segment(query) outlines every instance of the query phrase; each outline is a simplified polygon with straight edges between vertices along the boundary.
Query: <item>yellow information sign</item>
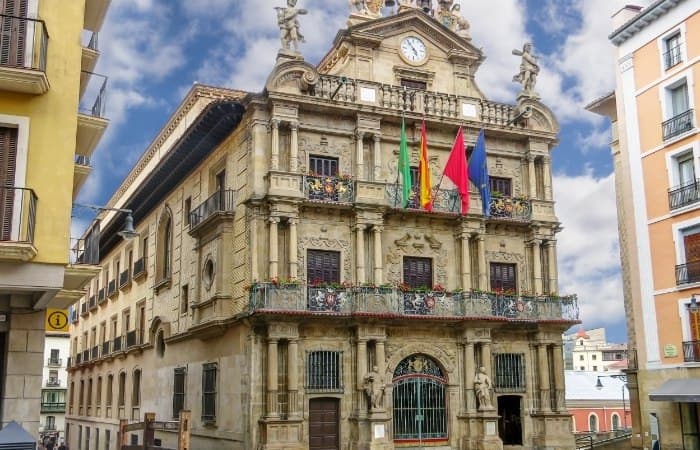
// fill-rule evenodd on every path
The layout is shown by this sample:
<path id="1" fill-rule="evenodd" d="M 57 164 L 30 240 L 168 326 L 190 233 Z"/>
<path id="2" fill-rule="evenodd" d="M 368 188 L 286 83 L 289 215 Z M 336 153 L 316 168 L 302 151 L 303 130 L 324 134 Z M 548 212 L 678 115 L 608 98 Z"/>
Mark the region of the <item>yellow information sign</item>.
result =
<path id="1" fill-rule="evenodd" d="M 56 309 L 46 309 L 46 315 L 45 330 L 52 332 L 68 332 L 69 330 L 68 310 Z"/>

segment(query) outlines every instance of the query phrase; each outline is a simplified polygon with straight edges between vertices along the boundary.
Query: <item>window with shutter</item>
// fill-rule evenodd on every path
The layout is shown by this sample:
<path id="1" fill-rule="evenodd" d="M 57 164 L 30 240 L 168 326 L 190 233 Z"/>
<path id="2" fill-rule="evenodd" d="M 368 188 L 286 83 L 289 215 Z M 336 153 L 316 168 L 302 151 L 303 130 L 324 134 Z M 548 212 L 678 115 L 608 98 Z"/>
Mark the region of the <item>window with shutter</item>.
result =
<path id="1" fill-rule="evenodd" d="M 309 169 L 312 174 L 320 176 L 329 176 L 333 177 L 338 175 L 338 158 L 333 158 L 317 156 L 313 155 L 309 157 Z"/>
<path id="2" fill-rule="evenodd" d="M 326 283 L 340 283 L 340 252 L 334 251 L 308 250 L 307 255 L 307 278 L 308 282 L 313 284 Z"/>
<path id="3" fill-rule="evenodd" d="M 411 257 L 405 256 L 403 259 L 403 281 L 409 288 L 432 288 L 433 284 L 432 277 L 432 258 L 416 257 Z"/>
<path id="4" fill-rule="evenodd" d="M 496 263 L 490 263 L 490 286 L 492 291 L 506 293 L 515 293 L 516 289 L 516 264 Z"/>
<path id="5" fill-rule="evenodd" d="M 27 12 L 28 0 L 0 0 L 0 65 L 6 66 L 23 67 L 25 58 L 26 35 L 27 21 Z"/>
<path id="6" fill-rule="evenodd" d="M 490 189 L 492 193 L 497 192 L 504 196 L 508 197 L 512 195 L 512 182 L 510 178 L 493 177 L 489 177 Z"/>
<path id="7" fill-rule="evenodd" d="M 17 152 L 17 139 L 18 133 L 16 128 L 0 127 L 0 241 L 11 240 L 12 223 L 13 215 L 13 206 L 15 198 L 15 192 L 13 188 L 15 181 L 15 172 Z"/>

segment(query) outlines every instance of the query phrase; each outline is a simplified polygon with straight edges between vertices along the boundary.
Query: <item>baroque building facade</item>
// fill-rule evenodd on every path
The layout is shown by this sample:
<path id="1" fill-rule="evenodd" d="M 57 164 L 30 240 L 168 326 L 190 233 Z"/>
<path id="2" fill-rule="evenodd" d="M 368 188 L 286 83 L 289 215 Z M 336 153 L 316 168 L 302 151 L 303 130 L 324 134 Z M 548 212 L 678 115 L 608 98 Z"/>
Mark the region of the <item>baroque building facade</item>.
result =
<path id="1" fill-rule="evenodd" d="M 465 22 L 439 21 L 423 10 L 403 3 L 397 13 L 385 17 L 372 9 L 353 11 L 325 57 L 314 67 L 293 49 L 297 32 L 282 27 L 282 50 L 261 94 L 195 85 L 112 197 L 108 206 L 132 211 L 138 238 L 126 241 L 117 236 L 125 215 L 116 211 L 102 212 L 88 234 L 100 229 L 100 271 L 72 317 L 68 423 L 70 448 L 116 448 L 119 419 L 139 420 L 145 412 L 155 412 L 158 421 L 177 418 L 181 410 L 192 410 L 192 448 L 379 449 L 426 446 L 468 449 L 530 448 L 574 449 L 571 418 L 565 406 L 562 333 L 578 320 L 576 297 L 557 295 L 556 236 L 559 226 L 552 198 L 550 153 L 557 143 L 558 122 L 526 82 L 516 105 L 487 101 L 475 83 L 474 74 L 485 57 L 465 33 Z M 484 128 L 493 196 L 485 218 L 478 191 L 472 186 L 469 210 L 461 216 L 459 196 L 446 180 L 438 187 L 432 212 L 420 209 L 413 196 L 402 208 L 397 166 L 402 120 L 406 126 L 412 165 L 417 165 L 421 120 L 427 123 L 432 180 L 438 180 L 459 127 L 464 127 L 468 153 Z M 277 14 L 293 26 L 299 12 L 292 1 Z M 176 433 L 158 432 L 163 444 L 174 448 Z"/>
<path id="2" fill-rule="evenodd" d="M 677 0 L 657 0 L 645 8 L 629 5 L 613 16 L 613 30 L 610 39 L 616 50 L 616 88 L 614 92 L 590 104 L 587 109 L 612 119 L 613 139 L 611 145 L 614 162 L 624 294 L 629 340 L 629 366 L 627 372 L 633 419 L 632 448 L 700 449 L 700 428 L 698 424 L 700 385 L 700 314 L 696 297 L 700 279 L 700 258 L 695 246 L 700 240 L 700 217 L 698 189 L 699 146 L 696 105 L 700 95 L 697 83 L 700 34 L 700 10 L 696 2 Z"/>
<path id="3" fill-rule="evenodd" d="M 83 256 L 84 246 L 70 240 L 71 206 L 91 170 L 90 157 L 108 124 L 104 108 L 105 77 L 93 72 L 100 54 L 97 45 L 97 37 L 110 4 L 110 0 L 78 0 L 67 2 L 56 2 L 45 0 L 0 0 L 0 429 L 15 420 L 31 436 L 39 438 L 46 309 L 51 308 L 66 308 L 84 295 L 83 287 L 100 269 Z"/>

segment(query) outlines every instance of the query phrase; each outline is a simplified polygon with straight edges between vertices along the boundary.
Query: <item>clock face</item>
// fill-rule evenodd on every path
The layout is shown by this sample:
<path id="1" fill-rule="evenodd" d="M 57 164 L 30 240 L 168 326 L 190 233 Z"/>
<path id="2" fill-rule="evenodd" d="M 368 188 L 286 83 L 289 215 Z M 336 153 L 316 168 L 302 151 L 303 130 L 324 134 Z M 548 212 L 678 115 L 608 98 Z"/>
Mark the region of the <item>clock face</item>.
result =
<path id="1" fill-rule="evenodd" d="M 416 37 L 411 36 L 406 38 L 401 42 L 400 49 L 402 54 L 408 61 L 416 63 L 422 61 L 426 58 L 427 54 L 427 50 L 425 45 L 423 41 Z"/>

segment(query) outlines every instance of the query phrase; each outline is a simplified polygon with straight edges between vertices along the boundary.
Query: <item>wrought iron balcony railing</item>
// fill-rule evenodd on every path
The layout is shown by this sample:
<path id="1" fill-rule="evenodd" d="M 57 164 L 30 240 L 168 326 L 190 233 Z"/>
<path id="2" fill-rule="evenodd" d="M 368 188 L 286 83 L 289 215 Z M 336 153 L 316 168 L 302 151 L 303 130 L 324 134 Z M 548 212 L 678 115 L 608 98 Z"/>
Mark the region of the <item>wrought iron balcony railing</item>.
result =
<path id="1" fill-rule="evenodd" d="M 693 109 L 689 109 L 662 123 L 662 130 L 663 140 L 665 141 L 681 134 L 692 129 L 694 127 L 693 122 Z"/>
<path id="2" fill-rule="evenodd" d="M 461 208 L 461 201 L 457 191 L 448 189 L 437 189 L 433 191 L 433 212 L 453 213 L 458 214 Z M 385 198 L 388 206 L 399 209 L 403 208 L 402 191 L 402 184 L 386 184 Z M 410 193 L 406 209 L 417 210 L 422 210 L 420 203 L 420 190 L 419 186 L 413 186 Z"/>
<path id="3" fill-rule="evenodd" d="M 512 120 L 517 114 L 515 105 L 504 104 L 486 101 L 471 97 L 452 95 L 394 85 L 389 85 L 363 80 L 357 80 L 349 78 L 330 75 L 320 75 L 317 83 L 308 89 L 308 95 L 329 101 L 361 104 L 374 103 L 377 107 L 395 111 L 409 111 L 423 114 L 429 117 L 441 118 L 480 117 L 482 122 L 489 124 L 512 127 L 519 127 Z"/>
<path id="4" fill-rule="evenodd" d="M 223 212 L 233 212 L 235 208 L 235 191 L 231 190 L 223 190 L 216 192 L 190 212 L 190 229 L 194 228 L 211 216 L 216 213 Z"/>
<path id="5" fill-rule="evenodd" d="M 60 380 L 56 378 L 49 378 L 46 383 L 46 386 L 49 387 L 60 387 Z"/>
<path id="6" fill-rule="evenodd" d="M 102 347 L 101 352 L 101 356 L 106 356 L 110 354 L 110 341 L 106 341 L 101 344 Z"/>
<path id="7" fill-rule="evenodd" d="M 99 356 L 99 346 L 96 345 L 91 348 L 91 360 L 97 359 Z"/>
<path id="8" fill-rule="evenodd" d="M 109 281 L 107 291 L 107 296 L 110 297 L 115 294 L 116 294 L 117 291 L 116 286 L 116 279 L 113 279 Z"/>
<path id="9" fill-rule="evenodd" d="M 81 304 L 80 309 L 80 314 L 84 316 L 88 314 L 88 302 L 85 302 Z"/>
<path id="10" fill-rule="evenodd" d="M 33 190 L 26 188 L 7 186 L 0 186 L 0 242 L 12 242 L 33 244 L 35 227 L 37 198 Z"/>
<path id="11" fill-rule="evenodd" d="M 119 276 L 119 289 L 123 288 L 127 286 L 131 280 L 130 271 L 128 268 L 127 270 L 123 271 Z"/>
<path id="12" fill-rule="evenodd" d="M 677 285 L 687 284 L 692 283 L 700 282 L 700 261 L 692 261 L 684 264 L 676 265 L 675 271 L 676 275 L 676 281 Z"/>
<path id="13" fill-rule="evenodd" d="M 670 189 L 668 193 L 669 205 L 670 210 L 676 209 L 698 202 L 700 199 L 700 180 L 696 179 L 695 181 L 681 186 Z"/>
<path id="14" fill-rule="evenodd" d="M 663 55 L 664 65 L 666 70 L 682 62 L 681 49 L 681 43 L 675 46 L 668 49 Z"/>
<path id="15" fill-rule="evenodd" d="M 126 349 L 134 347 L 138 345 L 137 335 L 137 331 L 135 330 L 130 330 L 132 331 L 127 331 L 126 336 Z"/>
<path id="16" fill-rule="evenodd" d="M 49 357 L 47 360 L 47 365 L 51 367 L 55 367 L 63 365 L 62 364 L 62 358 L 53 358 Z"/>
<path id="17" fill-rule="evenodd" d="M 88 306 L 89 304 L 89 309 L 91 310 L 97 307 L 97 303 L 96 296 L 95 297 L 94 295 L 89 297 Z"/>
<path id="18" fill-rule="evenodd" d="M 71 264 L 84 265 L 95 265 L 99 263 L 99 231 L 94 229 L 84 238 L 70 238 L 70 254 L 69 256 Z"/>
<path id="19" fill-rule="evenodd" d="M 30 18 L 0 14 L 0 36 L 2 36 L 2 52 L 0 52 L 0 66 L 23 69 L 36 70 L 42 72 L 46 71 L 47 49 L 49 36 L 44 21 Z"/>
<path id="20" fill-rule="evenodd" d="M 529 200 L 503 196 L 492 197 L 489 204 L 490 212 L 490 216 L 493 218 L 506 219 L 518 221 L 528 221 L 531 219 L 532 211 L 532 206 Z"/>
<path id="21" fill-rule="evenodd" d="M 309 175 L 304 177 L 303 182 L 304 192 L 305 198 L 316 201 L 346 203 L 350 203 L 354 202 L 355 182 L 348 178 L 329 176 L 321 176 Z"/>
<path id="22" fill-rule="evenodd" d="M 88 76 L 88 84 L 79 104 L 79 113 L 98 118 L 105 118 L 106 101 L 106 96 L 107 76 L 86 71 L 82 71 L 83 74 Z"/>
<path id="23" fill-rule="evenodd" d="M 122 350 L 122 336 L 118 336 L 113 339 L 112 344 L 112 352 L 114 353 Z"/>
<path id="24" fill-rule="evenodd" d="M 146 259 L 144 257 L 137 259 L 134 263 L 133 274 L 133 278 L 135 279 L 146 273 L 145 272 L 146 267 L 145 265 Z"/>
<path id="25" fill-rule="evenodd" d="M 56 412 L 64 412 L 66 407 L 66 403 L 64 402 L 42 402 L 41 405 L 41 413 Z"/>
<path id="26" fill-rule="evenodd" d="M 693 341 L 686 341 L 682 343 L 683 347 L 684 361 L 687 362 L 700 362 L 700 340 L 695 340 Z"/>
<path id="27" fill-rule="evenodd" d="M 98 291 L 98 297 L 97 295 L 98 300 L 98 304 L 99 304 L 103 303 L 106 299 L 106 295 L 105 288 L 100 288 Z"/>
<path id="28" fill-rule="evenodd" d="M 286 284 L 258 283 L 251 288 L 249 298 L 251 311 L 272 310 L 306 311 L 312 313 L 329 313 L 353 315 L 376 314 L 402 316 L 467 317 L 499 317 L 504 319 L 578 321 L 579 313 L 576 296 L 515 296 L 473 291 L 463 292 L 430 291 L 420 290 L 404 291 L 396 288 L 340 287 L 324 287 L 299 284 Z"/>

